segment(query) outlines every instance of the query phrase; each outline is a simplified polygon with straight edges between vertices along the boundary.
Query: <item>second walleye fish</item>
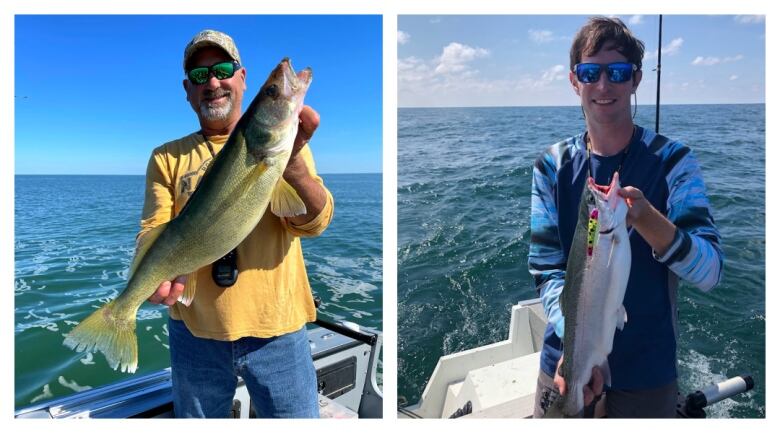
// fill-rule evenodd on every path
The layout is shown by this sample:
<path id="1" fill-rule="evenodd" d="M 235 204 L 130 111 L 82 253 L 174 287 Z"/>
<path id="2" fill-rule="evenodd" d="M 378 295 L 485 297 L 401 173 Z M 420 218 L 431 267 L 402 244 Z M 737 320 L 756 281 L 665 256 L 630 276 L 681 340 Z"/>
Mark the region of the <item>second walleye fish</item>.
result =
<path id="1" fill-rule="evenodd" d="M 176 276 L 188 274 L 219 259 L 241 243 L 257 225 L 269 204 L 272 212 L 281 217 L 305 214 L 305 206 L 292 187 L 281 178 L 290 157 L 305 96 L 311 81 L 311 71 L 308 67 L 296 75 L 286 57 L 273 71 L 237 124 L 224 147 L 215 158 L 195 191 L 177 217 L 165 224 L 158 226 L 145 235 L 131 266 L 127 287 L 118 297 L 93 313 L 66 335 L 64 345 L 79 351 L 102 351 L 112 368 L 135 373 L 138 360 L 137 338 L 135 332 L 137 310 L 154 293 L 161 282 L 173 280 Z M 188 306 L 196 294 L 194 284 L 186 285 L 181 301 Z"/>
<path id="2" fill-rule="evenodd" d="M 612 350 L 616 328 L 622 330 L 627 318 L 623 303 L 631 266 L 631 247 L 626 226 L 627 206 L 624 199 L 617 194 L 620 186 L 617 172 L 608 187 L 597 186 L 589 177 L 581 195 L 578 220 L 568 258 L 564 286 L 560 299 L 560 307 L 564 318 L 563 361 L 559 370 L 566 383 L 566 393 L 553 402 L 544 417 L 576 417 L 584 410 L 583 388 L 591 379 L 593 366 L 600 366 L 606 384 L 610 385 L 610 373 L 607 357 Z"/>

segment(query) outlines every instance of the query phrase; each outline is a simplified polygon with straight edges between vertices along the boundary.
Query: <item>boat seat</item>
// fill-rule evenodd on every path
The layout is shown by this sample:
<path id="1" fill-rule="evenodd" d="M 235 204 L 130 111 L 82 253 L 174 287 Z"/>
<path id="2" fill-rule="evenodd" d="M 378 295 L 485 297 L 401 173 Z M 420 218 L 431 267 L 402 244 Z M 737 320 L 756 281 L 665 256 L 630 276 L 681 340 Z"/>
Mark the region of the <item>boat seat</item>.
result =
<path id="1" fill-rule="evenodd" d="M 534 398 L 539 368 L 539 352 L 537 352 L 470 371 L 463 381 L 450 384 L 447 390 L 447 395 L 441 417 L 447 418 L 471 401 L 472 413 L 463 416 L 478 418 L 522 418 L 530 416 L 533 411 Z"/>

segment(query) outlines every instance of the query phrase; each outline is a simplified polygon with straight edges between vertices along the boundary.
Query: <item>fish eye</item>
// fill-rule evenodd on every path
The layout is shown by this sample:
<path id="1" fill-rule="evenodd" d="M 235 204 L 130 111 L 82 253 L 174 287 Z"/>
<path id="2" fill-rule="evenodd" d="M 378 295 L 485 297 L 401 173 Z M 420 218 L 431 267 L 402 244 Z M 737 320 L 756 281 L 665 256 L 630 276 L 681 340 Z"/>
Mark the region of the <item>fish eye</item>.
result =
<path id="1" fill-rule="evenodd" d="M 271 85 L 265 89 L 265 94 L 270 97 L 274 99 L 276 99 L 279 95 L 279 90 L 277 84 L 273 84 Z"/>

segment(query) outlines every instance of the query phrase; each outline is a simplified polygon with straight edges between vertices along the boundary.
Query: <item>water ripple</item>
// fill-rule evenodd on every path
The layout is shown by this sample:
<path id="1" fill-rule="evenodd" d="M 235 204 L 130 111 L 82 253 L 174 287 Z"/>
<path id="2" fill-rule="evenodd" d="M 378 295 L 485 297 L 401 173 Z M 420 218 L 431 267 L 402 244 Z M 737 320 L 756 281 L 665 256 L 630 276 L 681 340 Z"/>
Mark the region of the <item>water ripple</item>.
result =
<path id="1" fill-rule="evenodd" d="M 578 107 L 512 107 L 492 108 L 400 109 L 398 113 L 398 339 L 399 399 L 416 402 L 440 355 L 506 339 L 511 304 L 537 296 L 527 269 L 531 176 L 534 159 L 549 145 L 582 131 L 582 120 Z M 684 284 L 680 289 L 681 388 L 685 391 L 707 380 L 735 374 L 741 368 L 763 378 L 765 343 L 765 236 L 764 105 L 662 107 L 662 133 L 683 140 L 693 151 L 701 165 L 715 219 L 722 234 L 726 258 L 723 281 L 717 289 L 706 295 Z M 746 401 L 724 409 L 721 415 L 758 416 L 764 413 L 764 390 L 757 390 Z M 636 123 L 653 125 L 654 107 L 640 106 Z"/>

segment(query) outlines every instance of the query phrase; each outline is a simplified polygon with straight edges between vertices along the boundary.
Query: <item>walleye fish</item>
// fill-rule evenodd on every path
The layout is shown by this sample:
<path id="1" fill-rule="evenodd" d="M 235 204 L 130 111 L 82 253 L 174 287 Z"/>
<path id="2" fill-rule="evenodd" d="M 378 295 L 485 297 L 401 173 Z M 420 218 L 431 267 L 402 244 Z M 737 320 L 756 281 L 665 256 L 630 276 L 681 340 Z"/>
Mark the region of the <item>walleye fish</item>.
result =
<path id="1" fill-rule="evenodd" d="M 591 379 L 593 366 L 599 366 L 607 386 L 611 380 L 607 357 L 611 352 L 616 328 L 622 330 L 627 318 L 623 303 L 631 266 L 631 249 L 626 225 L 627 205 L 617 192 L 621 186 L 616 172 L 609 186 L 597 186 L 591 177 L 583 189 L 580 203 L 578 221 L 568 258 L 564 288 L 559 302 L 564 319 L 563 360 L 559 371 L 566 383 L 566 392 L 549 407 L 544 417 L 577 417 L 584 408 L 583 388 Z"/>
<path id="2" fill-rule="evenodd" d="M 64 345 L 77 351 L 101 351 L 112 368 L 132 373 L 137 370 L 138 356 L 137 340 L 135 332 L 137 312 L 142 303 L 154 293 L 161 282 L 171 280 L 180 275 L 188 274 L 219 259 L 240 244 L 258 224 L 270 203 L 271 212 L 281 217 L 305 214 L 305 206 L 292 187 L 283 180 L 282 175 L 290 157 L 304 99 L 312 78 L 311 69 L 307 68 L 296 74 L 286 57 L 273 71 L 237 124 L 224 147 L 214 159 L 195 191 L 177 217 L 147 233 L 138 247 L 126 288 L 121 294 L 85 319 L 65 336 Z M 196 284 L 189 283 L 179 301 L 189 306 L 195 296 Z"/>

